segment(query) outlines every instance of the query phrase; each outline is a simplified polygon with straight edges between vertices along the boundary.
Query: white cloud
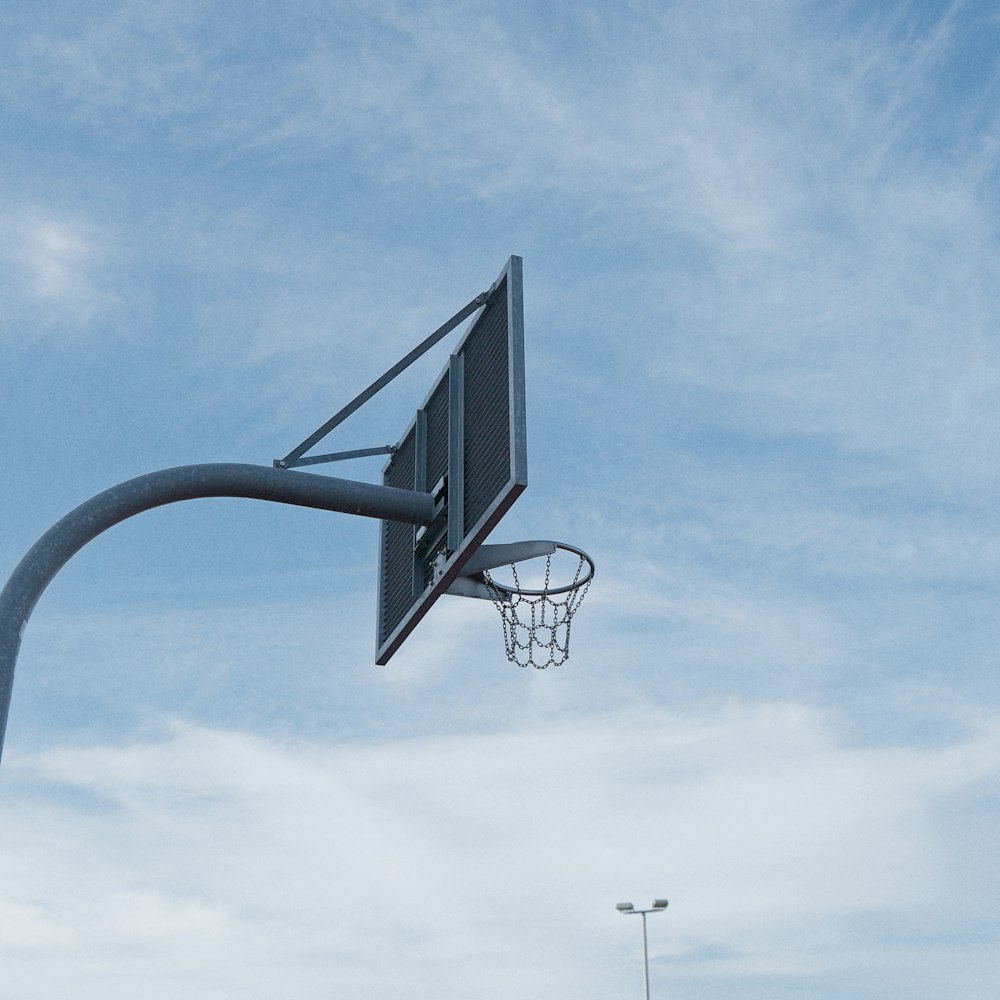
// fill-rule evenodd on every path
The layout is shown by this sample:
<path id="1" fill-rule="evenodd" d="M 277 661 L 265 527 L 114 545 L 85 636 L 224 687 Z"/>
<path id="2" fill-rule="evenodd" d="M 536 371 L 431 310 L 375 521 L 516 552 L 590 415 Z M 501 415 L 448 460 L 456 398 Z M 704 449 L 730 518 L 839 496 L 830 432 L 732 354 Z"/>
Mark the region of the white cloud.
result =
<path id="1" fill-rule="evenodd" d="M 104 996 L 167 995 L 179 974 L 191 979 L 191 996 L 262 996 L 277 983 L 303 997 L 324 991 L 381 993 L 403 979 L 414 996 L 465 996 L 472 981 L 479 996 L 600 996 L 628 979 L 632 959 L 621 951 L 635 929 L 619 926 L 612 907 L 618 899 L 666 894 L 674 904 L 653 936 L 653 957 L 663 971 L 706 980 L 784 973 L 818 984 L 826 973 L 848 978 L 864 938 L 849 929 L 855 917 L 876 935 L 892 936 L 894 924 L 952 887 L 949 900 L 927 918 L 932 933 L 963 911 L 962 895 L 983 893 L 960 870 L 964 846 L 938 817 L 942 797 L 964 796 L 1000 768 L 1000 742 L 996 722 L 940 749 L 847 746 L 830 720 L 799 704 L 731 705 L 714 715 L 637 712 L 548 724 L 489 736 L 460 736 L 360 745 L 275 744 L 243 734 L 177 726 L 160 739 L 113 747 L 76 747 L 8 760 L 0 940 L 9 989 L 20 998 L 70 996 L 61 985 L 86 970 L 90 988 Z"/>
<path id="2" fill-rule="evenodd" d="M 25 260 L 32 278 L 31 294 L 43 299 L 62 299 L 80 292 L 86 285 L 82 272 L 85 266 L 88 252 L 80 233 L 64 226 L 49 223 L 37 226 L 28 236 L 25 256 Z"/>
<path id="3" fill-rule="evenodd" d="M 100 316 L 105 316 L 118 305 L 119 299 L 111 286 L 113 248 L 108 234 L 92 223 L 40 210 L 27 210 L 0 215 L 0 257 L 5 273 L 0 285 L 7 307 L 3 325 L 7 339 L 22 339 L 27 336 L 40 336 L 54 328 L 74 332 L 86 329 Z"/>

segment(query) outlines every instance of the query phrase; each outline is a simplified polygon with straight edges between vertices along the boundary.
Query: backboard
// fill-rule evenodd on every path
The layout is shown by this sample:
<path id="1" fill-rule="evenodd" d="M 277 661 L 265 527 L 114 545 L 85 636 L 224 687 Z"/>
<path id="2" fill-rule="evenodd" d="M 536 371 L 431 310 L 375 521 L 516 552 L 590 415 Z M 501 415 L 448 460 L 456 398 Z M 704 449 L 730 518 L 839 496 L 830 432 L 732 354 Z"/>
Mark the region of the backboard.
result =
<path id="1" fill-rule="evenodd" d="M 393 521 L 381 522 L 376 663 L 384 665 L 462 569 L 527 485 L 522 259 L 512 255 L 488 293 L 485 302 L 472 317 L 464 335 L 382 471 L 383 485 L 435 494 L 437 516 L 430 526 L 420 527 Z"/>

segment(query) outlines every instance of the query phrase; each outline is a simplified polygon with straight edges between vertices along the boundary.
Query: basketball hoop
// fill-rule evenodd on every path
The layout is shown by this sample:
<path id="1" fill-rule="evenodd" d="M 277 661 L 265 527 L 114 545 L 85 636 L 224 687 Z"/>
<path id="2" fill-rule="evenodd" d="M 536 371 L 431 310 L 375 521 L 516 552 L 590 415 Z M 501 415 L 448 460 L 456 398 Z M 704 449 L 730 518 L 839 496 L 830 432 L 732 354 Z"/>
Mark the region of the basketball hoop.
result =
<path id="1" fill-rule="evenodd" d="M 522 586 L 517 571 L 517 559 L 509 564 L 513 580 L 512 585 L 495 581 L 488 571 L 482 571 L 482 578 L 491 599 L 501 615 L 507 660 L 524 668 L 529 666 L 538 669 L 562 665 L 569 656 L 570 629 L 573 617 L 580 608 L 594 575 L 595 565 L 590 556 L 576 547 L 561 543 L 551 543 L 553 549 L 545 554 L 544 585 L 538 588 Z M 555 550 L 560 549 L 575 555 L 578 559 L 572 582 L 559 586 L 551 586 L 552 561 Z"/>

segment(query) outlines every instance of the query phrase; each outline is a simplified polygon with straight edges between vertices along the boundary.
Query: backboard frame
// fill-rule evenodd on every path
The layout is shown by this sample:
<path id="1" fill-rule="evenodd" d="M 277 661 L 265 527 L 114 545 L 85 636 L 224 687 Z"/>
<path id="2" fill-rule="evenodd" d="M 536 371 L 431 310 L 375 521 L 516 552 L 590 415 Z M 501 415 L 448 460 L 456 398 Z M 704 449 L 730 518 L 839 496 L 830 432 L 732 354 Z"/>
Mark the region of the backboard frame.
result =
<path id="1" fill-rule="evenodd" d="M 402 485 L 391 479 L 403 445 L 412 437 L 413 459 L 412 489 L 435 493 L 437 518 L 427 528 L 403 527 L 383 521 L 380 533 L 376 664 L 385 665 L 437 600 L 450 587 L 470 559 L 527 486 L 527 463 L 522 260 L 511 256 L 497 277 L 438 378 L 403 434 L 396 451 L 383 467 L 382 478 L 385 485 Z M 507 441 L 509 475 L 472 525 L 465 525 L 466 454 L 466 347 L 479 331 L 502 289 L 506 309 L 507 399 L 508 414 Z M 387 559 L 388 544 L 402 545 L 399 532 L 412 532 L 413 555 L 411 604 L 390 630 L 386 621 Z M 446 384 L 448 392 L 448 455 L 446 476 L 434 483 L 427 482 L 428 410 Z M 388 532 L 397 532 L 392 543 Z"/>

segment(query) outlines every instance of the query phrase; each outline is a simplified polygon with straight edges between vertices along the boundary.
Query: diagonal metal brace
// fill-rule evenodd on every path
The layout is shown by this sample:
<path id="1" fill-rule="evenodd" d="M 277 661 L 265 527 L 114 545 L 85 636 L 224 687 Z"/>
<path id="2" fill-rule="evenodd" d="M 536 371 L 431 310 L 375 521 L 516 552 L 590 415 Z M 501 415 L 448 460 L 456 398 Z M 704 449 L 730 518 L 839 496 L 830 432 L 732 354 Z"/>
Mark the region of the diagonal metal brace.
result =
<path id="1" fill-rule="evenodd" d="M 274 468 L 286 469 L 307 464 L 300 460 L 306 452 L 369 400 L 469 316 L 487 303 L 489 292 L 483 292 L 477 296 L 402 359 L 284 457 L 273 461 Z M 321 456 L 310 465 L 325 460 Z"/>

